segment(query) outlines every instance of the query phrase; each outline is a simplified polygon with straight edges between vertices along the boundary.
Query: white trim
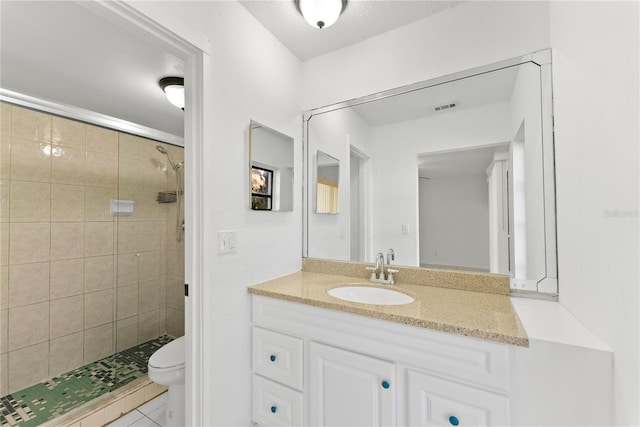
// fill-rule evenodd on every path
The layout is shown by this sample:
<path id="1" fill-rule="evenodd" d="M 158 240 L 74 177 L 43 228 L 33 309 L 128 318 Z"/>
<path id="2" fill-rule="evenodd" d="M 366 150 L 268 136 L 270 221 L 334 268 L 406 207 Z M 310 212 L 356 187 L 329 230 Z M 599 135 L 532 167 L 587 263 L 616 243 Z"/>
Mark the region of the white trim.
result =
<path id="1" fill-rule="evenodd" d="M 35 97 L 6 89 L 0 88 L 0 101 L 9 103 L 32 109 L 43 111 L 48 113 L 115 130 L 167 143 L 184 147 L 184 138 L 179 136 L 100 113 L 70 105 Z"/>
<path id="2" fill-rule="evenodd" d="M 185 139 L 190 142 L 185 149 L 185 157 L 188 165 L 185 169 L 185 188 L 190 189 L 185 194 L 185 217 L 186 223 L 185 232 L 185 283 L 189 283 L 189 296 L 185 301 L 186 367 L 186 401 L 187 407 L 185 425 L 203 425 L 205 404 L 204 403 L 204 336 L 203 319 L 205 311 L 203 291 L 204 275 L 204 266 L 202 261 L 203 247 L 204 221 L 202 201 L 204 200 L 203 169 L 203 127 L 204 123 L 203 114 L 204 104 L 203 95 L 204 91 L 203 60 L 202 52 L 193 55 L 187 62 L 185 69 L 185 89 L 188 94 L 185 121 Z"/>

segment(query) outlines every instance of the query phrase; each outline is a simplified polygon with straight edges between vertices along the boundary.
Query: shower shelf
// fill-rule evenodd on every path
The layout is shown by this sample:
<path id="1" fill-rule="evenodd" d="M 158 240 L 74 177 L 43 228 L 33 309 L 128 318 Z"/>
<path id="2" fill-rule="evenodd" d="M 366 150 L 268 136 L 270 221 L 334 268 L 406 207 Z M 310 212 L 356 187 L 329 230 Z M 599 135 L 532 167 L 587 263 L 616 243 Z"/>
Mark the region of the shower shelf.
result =
<path id="1" fill-rule="evenodd" d="M 156 201 L 160 203 L 174 203 L 178 200 L 177 199 L 176 191 L 165 191 L 161 192 L 159 191 L 157 196 Z M 184 191 L 180 191 L 180 195 L 182 195 Z"/>

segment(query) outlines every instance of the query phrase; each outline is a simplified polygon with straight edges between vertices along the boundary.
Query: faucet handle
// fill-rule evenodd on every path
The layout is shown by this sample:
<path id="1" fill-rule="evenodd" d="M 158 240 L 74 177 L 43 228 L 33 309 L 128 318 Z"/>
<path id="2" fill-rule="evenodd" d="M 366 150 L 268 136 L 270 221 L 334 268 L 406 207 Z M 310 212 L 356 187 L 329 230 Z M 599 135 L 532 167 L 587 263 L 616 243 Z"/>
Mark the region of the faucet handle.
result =
<path id="1" fill-rule="evenodd" d="M 387 269 L 388 275 L 388 280 L 391 285 L 392 285 L 396 284 L 394 275 L 399 272 L 399 270 L 390 268 Z"/>
<path id="2" fill-rule="evenodd" d="M 371 279 L 375 279 L 376 277 L 376 272 L 377 268 L 375 267 L 365 267 L 366 269 L 367 270 L 371 272 Z"/>

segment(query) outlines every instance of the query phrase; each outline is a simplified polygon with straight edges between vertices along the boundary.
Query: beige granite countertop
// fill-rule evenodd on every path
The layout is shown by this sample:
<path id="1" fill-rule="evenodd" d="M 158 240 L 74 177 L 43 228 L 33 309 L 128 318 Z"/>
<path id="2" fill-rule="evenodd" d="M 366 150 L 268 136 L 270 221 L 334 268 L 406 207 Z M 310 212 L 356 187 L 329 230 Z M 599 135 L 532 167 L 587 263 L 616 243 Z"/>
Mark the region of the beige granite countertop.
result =
<path id="1" fill-rule="evenodd" d="M 371 283 L 365 278 L 307 271 L 301 271 L 249 287 L 248 293 L 279 299 L 381 319 L 446 332 L 520 346 L 528 347 L 529 339 L 507 295 L 405 283 L 401 282 L 394 285 L 378 285 Z M 330 296 L 326 291 L 346 284 L 360 284 L 397 290 L 413 297 L 415 301 L 409 304 L 392 306 L 386 305 L 372 305 L 346 301 Z"/>

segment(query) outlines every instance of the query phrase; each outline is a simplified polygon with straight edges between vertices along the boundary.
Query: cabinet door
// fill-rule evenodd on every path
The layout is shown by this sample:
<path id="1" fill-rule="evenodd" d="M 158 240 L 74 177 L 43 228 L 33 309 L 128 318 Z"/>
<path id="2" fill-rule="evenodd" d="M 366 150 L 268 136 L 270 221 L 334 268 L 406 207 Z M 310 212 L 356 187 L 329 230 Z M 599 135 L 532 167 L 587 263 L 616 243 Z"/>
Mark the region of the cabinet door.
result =
<path id="1" fill-rule="evenodd" d="M 406 373 L 407 385 L 407 408 L 408 426 L 504 426 L 509 425 L 509 402 L 507 397 L 468 386 L 463 385 L 409 369 Z"/>
<path id="2" fill-rule="evenodd" d="M 316 426 L 382 426 L 395 425 L 395 369 L 393 363 L 317 343 L 310 342 L 309 365 L 309 404 L 310 424 Z"/>

